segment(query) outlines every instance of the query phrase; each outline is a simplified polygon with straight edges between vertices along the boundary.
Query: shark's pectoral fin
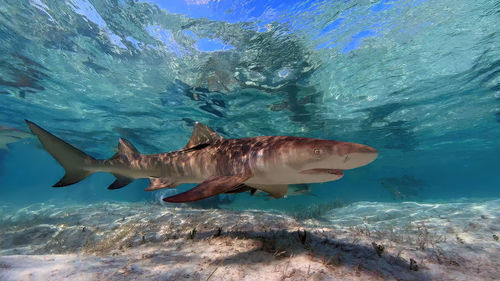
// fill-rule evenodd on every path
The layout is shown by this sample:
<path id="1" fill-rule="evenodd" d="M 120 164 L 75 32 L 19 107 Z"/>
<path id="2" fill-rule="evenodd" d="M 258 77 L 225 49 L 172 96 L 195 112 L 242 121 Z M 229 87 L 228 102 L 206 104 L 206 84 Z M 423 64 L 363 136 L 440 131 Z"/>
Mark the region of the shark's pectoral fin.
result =
<path id="1" fill-rule="evenodd" d="M 179 184 L 177 183 L 172 181 L 168 178 L 165 177 L 161 178 L 150 177 L 150 182 L 149 186 L 144 190 L 147 191 L 152 191 L 164 188 L 173 188 L 177 186 Z"/>
<path id="2" fill-rule="evenodd" d="M 287 192 L 288 186 L 289 185 L 275 185 L 251 184 L 250 186 L 254 188 L 268 193 L 274 198 L 281 198 L 285 196 Z"/>
<path id="3" fill-rule="evenodd" d="M 112 174 L 116 177 L 116 179 L 112 184 L 108 186 L 108 189 L 112 190 L 121 188 L 131 183 L 131 182 L 135 180 L 133 178 L 125 177 L 121 175 L 116 174 Z"/>
<path id="4" fill-rule="evenodd" d="M 177 203 L 197 201 L 203 199 L 233 190 L 233 189 L 249 179 L 252 175 L 235 175 L 231 176 L 222 176 L 212 177 L 208 179 L 192 189 L 182 193 L 162 199 L 166 202 Z"/>

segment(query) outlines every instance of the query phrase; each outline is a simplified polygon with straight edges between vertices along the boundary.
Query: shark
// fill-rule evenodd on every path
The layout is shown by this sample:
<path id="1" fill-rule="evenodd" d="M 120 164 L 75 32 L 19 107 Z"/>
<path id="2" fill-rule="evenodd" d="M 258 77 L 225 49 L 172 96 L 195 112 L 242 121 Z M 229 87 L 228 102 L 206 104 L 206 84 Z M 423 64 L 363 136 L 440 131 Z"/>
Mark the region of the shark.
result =
<path id="1" fill-rule="evenodd" d="M 384 178 L 380 179 L 380 184 L 386 189 L 393 194 L 394 199 L 400 200 L 418 196 L 419 192 L 425 187 L 425 182 L 422 180 L 408 175 L 404 175 L 401 177 L 392 177 Z"/>
<path id="2" fill-rule="evenodd" d="M 33 138 L 33 135 L 30 134 L 24 131 L 14 128 L 7 127 L 2 125 L 0 125 L 0 150 L 8 150 L 8 144 L 17 142 L 24 139 L 29 138 Z"/>
<path id="3" fill-rule="evenodd" d="M 344 175 L 343 171 L 367 165 L 377 158 L 379 152 L 374 148 L 362 144 L 330 140 L 288 136 L 265 136 L 231 139 L 224 138 L 206 125 L 196 122 L 189 140 L 185 147 L 180 150 L 157 154 L 142 154 L 127 140 L 123 138 L 119 139 L 117 152 L 109 159 L 96 159 L 47 131 L 31 121 L 25 120 L 32 133 L 36 135 L 44 148 L 65 170 L 65 175 L 52 187 L 61 187 L 74 184 L 97 172 L 109 172 L 117 178 L 107 189 L 119 189 L 139 178 L 149 178 L 150 184 L 145 190 L 150 191 L 166 188 L 173 188 L 184 183 L 200 183 L 188 191 L 164 198 L 165 202 L 176 203 L 191 202 L 200 200 L 224 193 L 237 193 L 262 191 L 268 193 L 274 198 L 285 197 L 289 184 L 316 183 L 340 180 Z"/>

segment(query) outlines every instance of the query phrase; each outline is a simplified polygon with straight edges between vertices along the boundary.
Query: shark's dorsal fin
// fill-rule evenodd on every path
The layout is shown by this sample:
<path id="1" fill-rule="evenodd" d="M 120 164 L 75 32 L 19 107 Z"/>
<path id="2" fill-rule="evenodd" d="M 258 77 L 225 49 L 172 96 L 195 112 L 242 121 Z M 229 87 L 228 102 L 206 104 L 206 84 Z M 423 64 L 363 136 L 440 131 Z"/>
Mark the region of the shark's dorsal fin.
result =
<path id="1" fill-rule="evenodd" d="M 128 140 L 121 138 L 120 137 L 118 146 L 118 150 L 116 153 L 112 158 L 113 159 L 125 156 L 129 159 L 133 159 L 139 157 L 140 153 Z"/>
<path id="2" fill-rule="evenodd" d="M 223 137 L 218 134 L 208 126 L 198 122 L 196 122 L 190 139 L 186 146 L 185 145 L 184 149 L 188 149 L 196 146 L 202 144 L 207 144 L 215 142 L 215 141 L 224 139 Z"/>

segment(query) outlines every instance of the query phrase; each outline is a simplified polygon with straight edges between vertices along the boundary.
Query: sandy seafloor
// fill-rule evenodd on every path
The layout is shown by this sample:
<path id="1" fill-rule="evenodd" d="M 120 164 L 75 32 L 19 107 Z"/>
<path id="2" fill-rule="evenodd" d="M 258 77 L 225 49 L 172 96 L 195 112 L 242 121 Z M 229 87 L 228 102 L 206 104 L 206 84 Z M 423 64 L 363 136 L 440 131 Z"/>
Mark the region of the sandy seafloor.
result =
<path id="1" fill-rule="evenodd" d="M 16 210 L 13 206 L 3 205 L 0 210 L 0 280 L 469 280 L 500 280 L 500 199 L 476 201 L 459 201 L 444 203 L 382 203 L 360 202 L 332 210 L 318 220 L 298 221 L 283 214 L 261 211 L 202 210 L 144 203 L 99 203 L 75 206 L 60 206 L 48 204 L 38 204 Z"/>

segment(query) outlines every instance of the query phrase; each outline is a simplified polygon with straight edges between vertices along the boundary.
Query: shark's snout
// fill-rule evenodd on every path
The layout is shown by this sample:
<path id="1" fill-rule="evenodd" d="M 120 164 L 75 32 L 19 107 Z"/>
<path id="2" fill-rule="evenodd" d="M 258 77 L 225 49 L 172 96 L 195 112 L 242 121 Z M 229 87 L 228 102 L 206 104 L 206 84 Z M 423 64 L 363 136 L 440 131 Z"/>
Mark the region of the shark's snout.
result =
<path id="1" fill-rule="evenodd" d="M 345 155 L 343 155 L 344 159 L 343 169 L 351 169 L 366 165 L 374 161 L 378 156 L 378 152 L 375 148 L 361 144 L 357 144 L 351 143 L 349 149 L 345 149 L 348 151 L 344 151 Z"/>
<path id="2" fill-rule="evenodd" d="M 376 149 L 369 146 L 364 145 L 360 145 L 362 146 L 358 149 L 359 152 L 364 153 L 373 153 L 378 154 L 378 151 Z"/>

